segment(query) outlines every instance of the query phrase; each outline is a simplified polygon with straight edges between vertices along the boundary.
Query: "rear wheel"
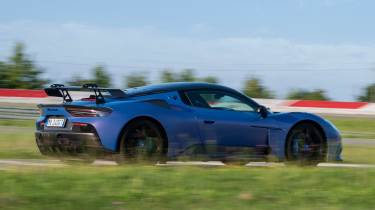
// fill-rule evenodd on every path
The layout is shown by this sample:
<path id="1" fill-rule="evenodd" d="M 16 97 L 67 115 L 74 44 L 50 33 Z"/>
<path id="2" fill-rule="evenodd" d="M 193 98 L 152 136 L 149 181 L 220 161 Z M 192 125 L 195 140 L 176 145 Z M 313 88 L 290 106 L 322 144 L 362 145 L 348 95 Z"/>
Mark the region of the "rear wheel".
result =
<path id="1" fill-rule="evenodd" d="M 117 159 L 117 163 L 150 163 L 165 162 L 167 149 L 165 133 L 162 130 L 159 125 L 149 120 L 139 120 L 130 123 L 126 128 L 122 136 L 119 149 L 120 151 L 119 157 Z"/>
<path id="2" fill-rule="evenodd" d="M 325 161 L 327 152 L 327 147 L 325 138 L 321 131 L 314 125 L 310 123 L 301 123 L 294 127 L 291 131 L 288 136 L 286 148 L 286 156 L 288 163 L 295 163 L 301 165 L 316 165 L 320 162 Z"/>

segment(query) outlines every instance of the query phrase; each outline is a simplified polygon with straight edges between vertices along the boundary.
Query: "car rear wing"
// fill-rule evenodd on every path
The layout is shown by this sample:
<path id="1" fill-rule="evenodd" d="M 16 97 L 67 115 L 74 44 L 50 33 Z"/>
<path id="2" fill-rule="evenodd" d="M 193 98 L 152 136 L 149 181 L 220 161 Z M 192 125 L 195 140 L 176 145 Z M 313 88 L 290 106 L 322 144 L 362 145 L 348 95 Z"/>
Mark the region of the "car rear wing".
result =
<path id="1" fill-rule="evenodd" d="M 120 89 L 101 88 L 97 86 L 99 85 L 93 84 L 85 84 L 81 87 L 75 86 L 65 86 L 62 84 L 54 84 L 49 87 L 50 88 L 45 88 L 44 90 L 48 96 L 57 97 L 62 97 L 64 102 L 72 102 L 73 100 L 70 94 L 69 95 L 69 91 L 81 91 L 94 92 L 95 99 L 97 104 L 105 103 L 105 98 L 102 93 L 102 92 L 106 92 L 110 94 L 112 98 L 121 98 L 126 97 L 126 96 L 125 92 Z"/>

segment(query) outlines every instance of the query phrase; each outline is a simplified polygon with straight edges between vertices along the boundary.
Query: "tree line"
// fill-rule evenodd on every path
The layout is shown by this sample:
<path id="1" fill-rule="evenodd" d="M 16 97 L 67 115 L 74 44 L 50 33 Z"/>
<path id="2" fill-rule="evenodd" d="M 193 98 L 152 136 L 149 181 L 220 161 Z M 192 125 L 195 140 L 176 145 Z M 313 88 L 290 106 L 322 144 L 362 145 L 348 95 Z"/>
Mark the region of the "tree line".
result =
<path id="1" fill-rule="evenodd" d="M 0 61 L 0 88 L 35 89 L 41 89 L 53 81 L 42 77 L 44 70 L 35 64 L 35 63 L 25 52 L 25 46 L 21 43 L 17 43 L 14 48 L 12 54 L 7 61 Z M 159 78 L 160 82 L 164 83 L 169 82 L 191 82 L 196 81 L 212 83 L 218 83 L 219 79 L 213 76 L 203 77 L 197 77 L 194 69 L 184 69 L 179 72 L 175 72 L 170 69 L 165 69 L 160 73 Z M 95 65 L 90 72 L 91 74 L 89 78 L 83 78 L 79 75 L 73 75 L 71 79 L 65 82 L 70 85 L 79 86 L 86 83 L 95 83 L 102 87 L 108 87 L 113 86 L 111 76 L 104 65 Z M 246 79 L 243 85 L 242 92 L 247 95 L 254 98 L 262 98 L 271 99 L 276 97 L 275 92 L 267 88 L 259 78 L 255 77 L 251 77 Z M 326 93 L 326 91 L 322 89 L 311 90 L 301 89 L 290 90 L 286 97 L 288 99 L 323 100 L 330 100 Z M 146 72 L 133 72 L 124 77 L 124 87 L 131 88 L 151 84 Z M 361 101 L 375 102 L 375 82 L 363 89 L 362 94 L 357 99 Z"/>

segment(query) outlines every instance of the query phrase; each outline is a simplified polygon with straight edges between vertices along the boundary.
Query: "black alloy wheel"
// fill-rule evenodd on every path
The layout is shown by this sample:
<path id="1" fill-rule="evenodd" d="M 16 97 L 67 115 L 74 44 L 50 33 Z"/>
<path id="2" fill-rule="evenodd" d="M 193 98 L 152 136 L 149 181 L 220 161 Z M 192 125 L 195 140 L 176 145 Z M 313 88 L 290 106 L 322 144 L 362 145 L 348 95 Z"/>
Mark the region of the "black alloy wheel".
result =
<path id="1" fill-rule="evenodd" d="M 165 135 L 160 126 L 153 122 L 149 120 L 137 120 L 139 121 L 132 122 L 127 126 L 122 136 L 120 144 L 120 154 L 118 160 L 119 163 L 150 163 L 165 162 L 166 154 L 167 150 L 166 139 Z"/>
<path id="2" fill-rule="evenodd" d="M 292 163 L 296 163 L 302 165 L 317 165 L 318 163 L 326 160 L 327 152 L 327 144 L 323 134 L 316 126 L 310 123 L 301 123 L 294 127 L 291 131 L 288 136 L 286 147 L 286 154 L 287 162 Z"/>

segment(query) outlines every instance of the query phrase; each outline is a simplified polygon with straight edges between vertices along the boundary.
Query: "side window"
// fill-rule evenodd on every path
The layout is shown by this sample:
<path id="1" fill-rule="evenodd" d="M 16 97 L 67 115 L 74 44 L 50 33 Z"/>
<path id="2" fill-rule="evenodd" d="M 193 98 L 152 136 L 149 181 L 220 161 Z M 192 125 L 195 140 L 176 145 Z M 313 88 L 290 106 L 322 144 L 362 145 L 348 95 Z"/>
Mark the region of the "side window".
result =
<path id="1" fill-rule="evenodd" d="M 249 104 L 244 101 L 239 97 L 231 93 L 223 92 L 225 91 L 207 90 L 195 90 L 191 91 L 188 91 L 185 93 L 192 106 L 203 108 L 220 109 L 224 110 L 243 111 L 255 111 L 255 109 Z"/>

